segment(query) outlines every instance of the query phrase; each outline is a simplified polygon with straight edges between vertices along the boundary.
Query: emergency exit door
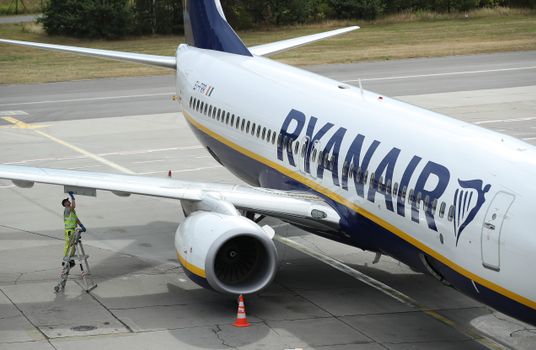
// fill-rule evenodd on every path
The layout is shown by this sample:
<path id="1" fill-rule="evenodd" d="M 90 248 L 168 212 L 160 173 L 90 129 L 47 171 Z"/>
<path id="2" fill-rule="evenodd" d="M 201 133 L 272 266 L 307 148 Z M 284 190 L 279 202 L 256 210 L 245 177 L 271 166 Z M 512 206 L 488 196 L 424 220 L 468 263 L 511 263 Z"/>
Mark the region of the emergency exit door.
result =
<path id="1" fill-rule="evenodd" d="M 504 220 L 507 216 L 508 210 L 515 199 L 514 195 L 504 192 L 498 192 L 494 198 L 486 214 L 483 225 L 481 239 L 482 261 L 483 266 L 491 270 L 500 271 L 500 258 L 501 232 Z"/>

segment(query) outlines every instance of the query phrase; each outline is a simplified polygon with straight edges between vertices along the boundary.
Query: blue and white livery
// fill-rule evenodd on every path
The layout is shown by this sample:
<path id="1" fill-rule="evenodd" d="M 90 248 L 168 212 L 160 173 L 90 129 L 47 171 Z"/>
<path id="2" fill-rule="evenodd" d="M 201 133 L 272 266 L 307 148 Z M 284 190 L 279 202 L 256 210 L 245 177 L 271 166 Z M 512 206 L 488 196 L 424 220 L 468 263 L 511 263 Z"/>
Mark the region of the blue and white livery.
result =
<path id="1" fill-rule="evenodd" d="M 226 21 L 219 0 L 185 1 L 185 24 L 187 43 L 179 46 L 174 57 L 158 56 L 6 40 L 0 42 L 160 66 L 176 70 L 176 91 L 184 116 L 197 137 L 215 159 L 252 187 L 246 187 L 121 175 L 0 165 L 0 178 L 12 180 L 17 186 L 30 187 L 36 182 L 61 185 L 70 190 L 88 193 L 87 189 L 111 191 L 122 196 L 134 194 L 179 199 L 187 217 L 174 236 L 178 258 L 190 277 L 201 285 L 226 293 L 252 293 L 264 288 L 273 280 L 277 269 L 277 252 L 272 241 L 274 230 L 257 222 L 255 214 L 276 217 L 313 233 L 364 249 L 392 256 L 417 270 L 431 274 L 466 294 L 499 310 L 529 323 L 536 324 L 536 279 L 523 272 L 536 264 L 536 218 L 533 201 L 536 196 L 536 186 L 530 179 L 536 178 L 536 148 L 522 141 L 279 63 L 262 57 L 356 29 L 355 27 L 247 48 Z"/>

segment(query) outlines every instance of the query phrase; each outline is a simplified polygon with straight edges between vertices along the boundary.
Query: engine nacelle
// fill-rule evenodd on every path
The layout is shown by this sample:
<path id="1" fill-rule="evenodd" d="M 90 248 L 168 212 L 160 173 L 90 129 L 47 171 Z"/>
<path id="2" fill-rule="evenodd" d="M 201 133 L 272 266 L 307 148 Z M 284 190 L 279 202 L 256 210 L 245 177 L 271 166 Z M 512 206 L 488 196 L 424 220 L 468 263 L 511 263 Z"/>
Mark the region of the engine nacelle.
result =
<path id="1" fill-rule="evenodd" d="M 270 284 L 275 276 L 277 265 L 277 250 L 271 238 L 260 226 L 245 217 L 198 211 L 188 216 L 178 229 L 175 236 L 175 245 L 179 260 L 188 276 L 195 282 L 201 286 L 211 288 L 219 292 L 237 294 L 247 294 L 257 292 Z"/>

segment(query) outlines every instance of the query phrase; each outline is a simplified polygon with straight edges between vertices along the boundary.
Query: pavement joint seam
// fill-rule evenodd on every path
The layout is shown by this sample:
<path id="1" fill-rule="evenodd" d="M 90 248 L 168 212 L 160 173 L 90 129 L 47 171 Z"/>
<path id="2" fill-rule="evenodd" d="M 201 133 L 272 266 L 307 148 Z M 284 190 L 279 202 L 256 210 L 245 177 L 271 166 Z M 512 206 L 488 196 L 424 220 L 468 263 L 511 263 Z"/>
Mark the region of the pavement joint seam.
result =
<path id="1" fill-rule="evenodd" d="M 130 326 L 124 322 L 110 309 L 105 305 L 91 292 L 87 292 L 87 294 L 106 310 L 111 316 L 115 319 L 130 333 L 135 333 Z M 84 287 L 82 286 L 81 286 L 79 281 L 75 282 L 82 288 Z"/>
<path id="2" fill-rule="evenodd" d="M 211 329 L 214 334 L 223 346 L 233 349 L 235 349 L 237 348 L 232 346 L 228 344 L 227 344 L 221 333 L 222 331 L 221 327 L 219 325 L 215 325 L 215 326 L 216 327 Z"/>
<path id="3" fill-rule="evenodd" d="M 355 278 L 363 283 L 384 293 L 403 304 L 408 305 L 416 309 L 412 312 L 420 312 L 453 329 L 463 335 L 473 340 L 489 349 L 496 350 L 500 350 L 504 349 L 504 344 L 496 339 L 487 336 L 470 326 L 465 327 L 452 320 L 430 308 L 426 308 L 417 301 L 401 292 L 377 280 L 350 267 L 336 259 L 322 255 L 319 260 L 327 262 L 323 260 L 329 260 L 328 265 Z M 293 240 L 276 235 L 275 239 L 284 244 L 310 256 L 317 258 L 319 254 L 311 249 Z M 349 272 L 348 269 L 359 274 L 359 277 L 354 274 Z M 333 315 L 336 319 L 340 319 L 337 316 Z M 314 306 L 316 304 L 309 300 Z"/>
<path id="4" fill-rule="evenodd" d="M 17 304 L 13 302 L 13 301 L 5 292 L 1 287 L 0 291 L 5 297 L 19 312 L 28 322 L 31 325 L 37 330 L 53 349 L 57 348 L 51 343 L 50 339 L 39 327 L 34 324 L 31 320 L 22 310 Z"/>
<path id="5" fill-rule="evenodd" d="M 51 238 L 50 239 L 63 241 L 64 239 L 48 235 L 31 231 L 19 228 L 13 227 L 8 225 L 4 225 L 0 224 L 0 227 L 18 231 L 28 233 L 32 235 L 35 235 L 47 238 Z"/>

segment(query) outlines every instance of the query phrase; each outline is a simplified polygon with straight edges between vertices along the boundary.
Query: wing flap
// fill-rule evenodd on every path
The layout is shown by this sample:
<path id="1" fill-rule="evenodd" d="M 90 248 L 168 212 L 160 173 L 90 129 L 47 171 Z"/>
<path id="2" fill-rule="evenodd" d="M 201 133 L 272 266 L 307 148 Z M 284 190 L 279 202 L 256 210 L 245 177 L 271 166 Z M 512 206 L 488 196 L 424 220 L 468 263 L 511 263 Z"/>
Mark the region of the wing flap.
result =
<path id="1" fill-rule="evenodd" d="M 65 190 L 81 188 L 86 193 L 90 193 L 94 190 L 100 190 L 109 191 L 120 196 L 127 196 L 132 194 L 190 201 L 200 201 L 208 195 L 213 198 L 220 199 L 233 204 L 236 208 L 283 219 L 292 222 L 306 222 L 322 224 L 325 229 L 337 229 L 340 221 L 340 215 L 319 197 L 308 194 L 271 190 L 244 186 L 184 181 L 174 179 L 129 175 L 90 172 L 8 165 L 0 165 L 0 179 L 11 180 L 14 184 L 37 183 L 64 186 Z"/>
<path id="2" fill-rule="evenodd" d="M 254 46 L 249 48 L 249 51 L 255 55 L 260 56 L 268 56 L 305 45 L 311 43 L 321 40 L 353 31 L 359 29 L 358 25 L 325 32 L 291 39 L 289 39 L 271 43 Z"/>
<path id="3" fill-rule="evenodd" d="M 60 45 L 31 42 L 14 40 L 0 39 L 0 43 L 17 45 L 21 46 L 37 48 L 54 51 L 64 52 L 95 57 L 108 59 L 138 63 L 172 69 L 176 69 L 176 58 L 172 56 L 163 56 L 108 50 L 87 48 L 71 46 Z"/>

